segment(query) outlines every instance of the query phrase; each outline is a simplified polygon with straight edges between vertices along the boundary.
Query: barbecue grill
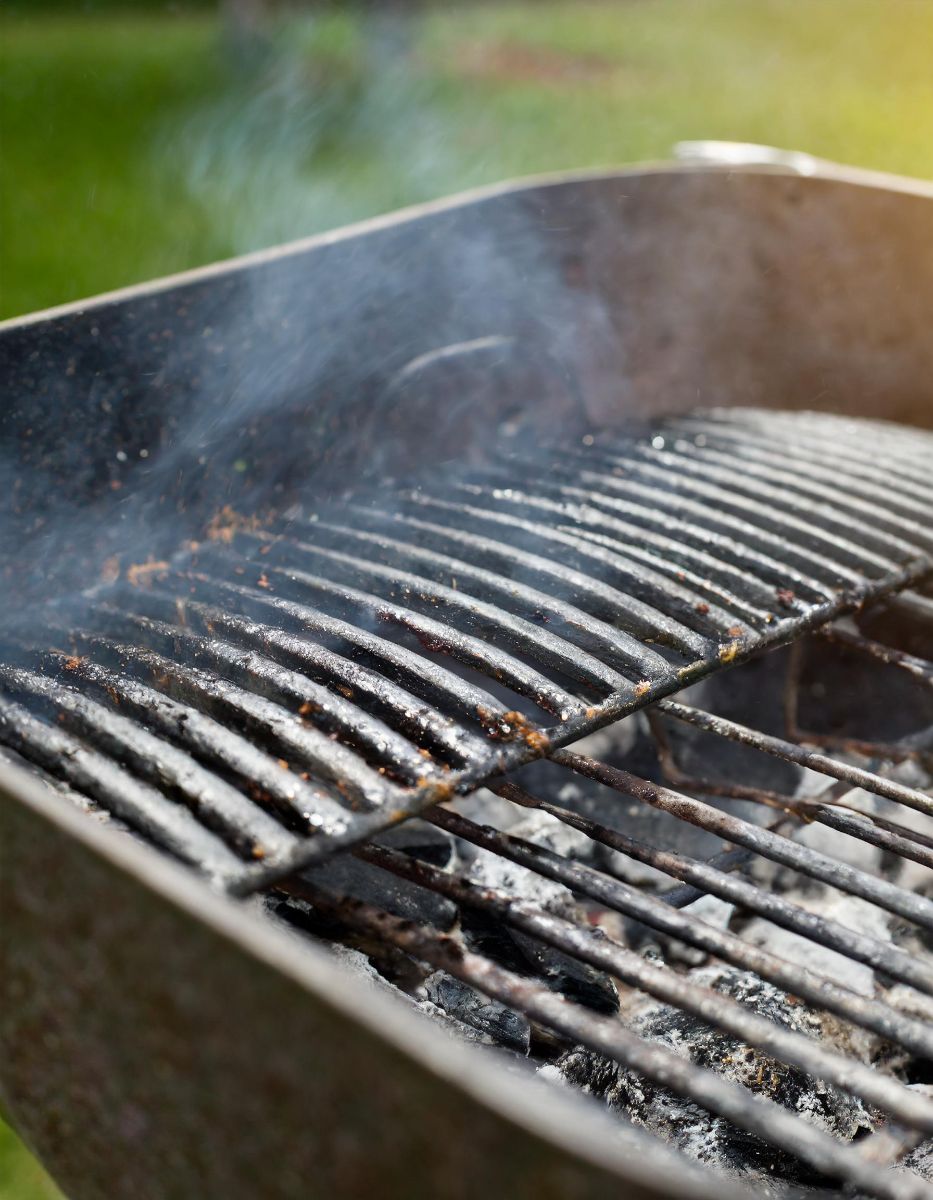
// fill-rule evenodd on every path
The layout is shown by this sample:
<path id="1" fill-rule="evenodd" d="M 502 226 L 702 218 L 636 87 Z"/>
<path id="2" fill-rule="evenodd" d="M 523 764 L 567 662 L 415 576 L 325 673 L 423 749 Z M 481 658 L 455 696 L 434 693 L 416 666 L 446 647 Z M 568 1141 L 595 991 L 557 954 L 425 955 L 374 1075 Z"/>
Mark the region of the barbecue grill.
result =
<path id="1" fill-rule="evenodd" d="M 932 1194 L 933 837 L 933 357 L 933 192 L 925 185 L 842 170 L 699 164 L 536 181 L 486 191 L 19 321 L 0 328 L 5 493 L 0 721 L 4 911 L 3 1105 L 70 1196 L 610 1196 L 734 1196 L 831 1192 L 905 1200 Z"/>

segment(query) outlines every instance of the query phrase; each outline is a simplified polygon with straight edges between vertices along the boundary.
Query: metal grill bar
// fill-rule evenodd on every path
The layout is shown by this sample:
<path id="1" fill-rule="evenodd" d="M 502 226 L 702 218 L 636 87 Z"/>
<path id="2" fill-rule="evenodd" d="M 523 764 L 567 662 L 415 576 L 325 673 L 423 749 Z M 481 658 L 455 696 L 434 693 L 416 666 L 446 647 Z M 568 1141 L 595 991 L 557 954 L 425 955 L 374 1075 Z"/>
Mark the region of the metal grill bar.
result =
<path id="1" fill-rule="evenodd" d="M 890 1116 L 933 1134 L 933 1102 L 870 1068 L 839 1053 L 823 1049 L 811 1039 L 772 1023 L 718 992 L 703 988 L 625 948 L 602 931 L 586 928 L 492 887 L 481 887 L 466 879 L 385 847 L 368 845 L 357 851 L 358 857 L 467 907 L 476 908 L 618 978 L 631 987 L 641 990 L 675 1007 L 694 1013 L 705 1021 L 788 1064 L 797 1066 L 813 1077 L 849 1091 L 887 1111 Z"/>
<path id="2" fill-rule="evenodd" d="M 104 648 L 108 644 L 113 647 L 123 668 L 140 672 L 158 687 L 195 708 L 202 707 L 217 719 L 243 728 L 262 742 L 270 743 L 280 752 L 313 769 L 353 803 L 377 808 L 384 796 L 387 783 L 348 749 L 333 741 L 320 731 L 308 727 L 299 715 L 290 713 L 265 698 L 228 684 L 215 675 L 197 668 L 181 666 L 170 658 L 117 639 L 100 640 L 96 636 L 79 632 L 74 635 L 79 644 Z M 320 828 L 345 829 L 347 815 L 332 802 L 329 811 L 321 814 Z"/>
<path id="3" fill-rule="evenodd" d="M 662 700 L 655 706 L 664 714 L 713 734 L 747 745 L 763 752 L 862 788 L 928 815 L 933 815 L 933 799 L 922 792 L 876 774 L 807 749 L 777 737 L 749 729 L 735 722 L 709 714 L 674 701 Z"/>
<path id="4" fill-rule="evenodd" d="M 614 628 L 628 629 L 647 642 L 668 646 L 688 657 L 703 657 L 710 652 L 709 640 L 654 606 L 637 598 L 652 576 L 639 563 L 626 564 L 623 556 L 606 552 L 575 537 L 542 524 L 474 504 L 460 503 L 431 496 L 420 490 L 404 497 L 413 506 L 443 514 L 460 529 L 465 525 L 512 536 L 513 542 L 496 542 L 486 531 L 481 540 L 507 551 L 514 575 L 529 571 L 541 576 L 549 585 L 587 601 L 587 610 L 595 617 L 604 617 Z M 684 612 L 684 596 L 680 589 L 672 589 L 673 599 L 681 602 L 671 611 Z M 515 542 L 540 546 L 541 554 L 516 547 Z M 626 591 L 602 582 L 603 577 L 613 576 Z M 574 562 L 574 555 L 584 569 L 565 566 L 566 561 Z M 557 562 L 544 552 L 561 556 Z"/>
<path id="5" fill-rule="evenodd" d="M 553 760 L 577 772 L 707 830 L 811 877 L 866 900 L 933 930 L 933 902 L 897 887 L 802 845 L 724 813 L 704 803 L 637 777 L 629 773 L 566 750 L 557 750 L 553 756 Z M 925 986 L 929 988 L 933 983 L 932 974 Z"/>
<path id="6" fill-rule="evenodd" d="M 457 484 L 454 489 L 470 497 L 470 504 L 456 504 L 418 492 L 418 504 L 435 506 L 457 518 L 470 520 L 481 527 L 503 525 L 516 529 L 523 540 L 542 544 L 545 549 L 551 550 L 550 542 L 561 548 L 562 560 L 581 572 L 597 573 L 600 578 L 626 589 L 626 594 L 641 597 L 643 606 L 634 616 L 645 623 L 631 627 L 647 639 L 672 646 L 686 655 L 702 655 L 709 652 L 707 640 L 711 635 L 726 634 L 736 623 L 736 618 L 711 603 L 705 611 L 697 610 L 697 597 L 675 577 L 655 571 L 648 555 L 642 554 L 635 562 L 622 542 L 608 550 L 581 538 L 574 527 L 553 524 L 505 511 L 495 503 L 501 499 L 495 489 L 465 481 Z M 678 617 L 678 626 L 659 622 L 657 616 L 659 603 Z M 609 609 L 611 619 L 616 623 L 624 618 Z M 523 558 L 523 565 L 531 565 Z"/>
<path id="7" fill-rule="evenodd" d="M 883 570 L 889 570 L 896 560 L 890 557 L 892 550 L 896 556 L 915 556 L 929 550 L 931 541 L 929 532 L 919 527 L 915 521 L 901 517 L 893 518 L 891 514 L 852 499 L 839 491 L 832 494 L 832 503 L 825 502 L 828 489 L 810 489 L 811 500 L 787 485 L 779 469 L 760 467 L 744 468 L 742 478 L 736 479 L 733 465 L 725 455 L 716 457 L 704 448 L 685 454 L 677 442 L 678 450 L 656 450 L 649 446 L 639 446 L 638 455 L 646 465 L 667 467 L 679 476 L 686 472 L 691 479 L 710 481 L 717 486 L 725 484 L 758 503 L 762 500 L 769 502 L 772 511 L 792 514 L 809 514 L 810 521 L 793 515 L 792 526 L 796 532 L 811 528 L 814 515 L 827 530 L 856 533 L 859 539 L 857 543 L 837 532 L 825 536 L 837 554 L 842 549 L 852 561 L 873 563 Z M 891 531 L 892 527 L 910 535 L 910 540 Z M 863 542 L 867 542 L 874 550 L 864 548 Z"/>
<path id="8" fill-rule="evenodd" d="M 860 456 L 848 447 L 833 455 L 831 465 L 827 464 L 825 452 L 816 443 L 809 445 L 773 427 L 767 433 L 757 432 L 750 426 L 738 428 L 728 427 L 721 422 L 700 422 L 687 418 L 678 424 L 679 432 L 687 434 L 689 444 L 700 447 L 710 447 L 727 454 L 740 446 L 743 461 L 773 465 L 777 456 L 788 479 L 819 482 L 833 488 L 838 485 L 846 503 L 852 497 L 871 497 L 890 510 L 921 522 L 928 518 L 932 501 L 930 489 L 903 476 L 901 472 L 882 465 L 868 454 Z"/>
<path id="9" fill-rule="evenodd" d="M 206 824 L 253 857 L 284 852 L 294 843 L 294 838 L 241 792 L 201 766 L 188 755 L 142 728 L 136 722 L 117 714 L 56 680 L 34 672 L 0 665 L 0 682 L 13 695 L 39 699 L 49 705 L 59 722 L 94 744 L 97 749 L 127 766 L 151 784 L 180 799 Z"/>
<path id="10" fill-rule="evenodd" d="M 765 547 L 759 563 L 765 567 L 777 566 L 778 586 L 803 586 L 807 591 L 832 596 L 839 587 L 854 586 L 862 577 L 858 571 L 768 528 L 761 528 L 747 518 L 758 514 L 737 513 L 720 507 L 713 498 L 701 492 L 695 497 L 686 491 L 673 492 L 651 477 L 632 479 L 620 464 L 621 459 L 611 460 L 602 465 L 574 451 L 569 457 L 578 465 L 580 482 L 594 490 L 594 503 L 603 504 L 603 494 L 634 499 L 637 503 L 653 507 L 676 518 L 686 518 L 693 524 L 723 537 L 755 548 Z"/>
<path id="11" fill-rule="evenodd" d="M 581 518 L 584 525 L 622 516 L 652 537 L 676 534 L 694 553 L 715 551 L 717 558 L 726 564 L 730 582 L 750 580 L 751 595 L 759 594 L 770 610 L 778 589 L 793 589 L 797 596 L 814 600 L 828 600 L 834 595 L 833 587 L 789 563 L 778 539 L 748 537 L 752 527 L 728 519 L 724 522 L 733 532 L 721 532 L 706 521 L 707 510 L 699 505 L 682 503 L 676 513 L 662 506 L 663 489 L 646 489 L 617 475 L 604 475 L 582 465 L 590 460 L 580 455 L 578 470 L 557 466 L 549 474 L 552 480 L 565 480 L 564 484 L 552 483 L 558 494 L 588 506 Z M 777 549 L 774 555 L 761 549 L 762 541 Z M 713 579 L 721 577 L 717 569 L 710 572 Z M 678 562 L 679 551 L 671 557 Z"/>
<path id="12" fill-rule="evenodd" d="M 201 681 L 219 675 L 233 682 L 251 696 L 262 696 L 299 715 L 313 737 L 317 728 L 347 744 L 360 747 L 374 763 L 383 764 L 409 783 L 433 772 L 434 767 L 410 740 L 401 736 L 383 722 L 333 690 L 319 685 L 306 676 L 280 666 L 265 655 L 238 647 L 215 636 L 205 637 L 183 627 L 110 606 L 100 606 L 94 613 L 109 629 L 131 637 L 173 658 L 182 655 L 202 669 Z M 348 774 L 349 779 L 359 778 L 360 797 L 365 796 L 365 778 L 355 766 Z M 320 770 L 314 748 L 310 744 L 301 751 Z M 290 742 L 303 741 L 293 735 Z"/>
<path id="13" fill-rule="evenodd" d="M 665 588 L 674 583 L 688 584 L 694 593 L 677 588 L 694 621 L 705 596 L 712 601 L 708 615 L 726 633 L 739 617 L 756 627 L 773 621 L 774 593 L 756 577 L 685 542 L 603 513 L 590 505 L 591 494 L 580 488 L 560 487 L 548 481 L 535 480 L 526 485 L 527 491 L 518 486 L 513 473 L 501 469 L 479 477 L 485 485 L 481 493 L 488 502 L 506 505 L 522 513 L 537 514 L 545 513 L 554 521 L 557 532 L 591 540 L 596 544 L 621 551 L 647 564 L 663 576 Z M 728 590 L 723 578 L 732 581 L 745 596 L 754 595 L 760 602 L 757 606 Z M 614 537 L 602 536 L 591 531 L 590 525 L 612 532 Z M 696 571 L 686 567 L 687 562 L 695 564 Z M 643 548 L 638 542 L 644 542 L 650 549 Z"/>
<path id="14" fill-rule="evenodd" d="M 426 577 L 402 570 L 378 566 L 355 557 L 313 546 L 306 542 L 289 542 L 287 551 L 314 558 L 326 557 L 333 563 L 348 564 L 350 577 L 387 583 L 392 596 L 405 595 L 409 602 L 422 598 L 433 607 L 443 606 L 481 630 L 489 628 L 500 631 L 524 648 L 535 644 L 547 631 L 459 591 L 436 584 Z M 667 661 L 636 638 L 617 627 L 581 611 L 574 615 L 573 623 L 590 629 L 594 637 L 602 633 L 601 650 L 622 662 L 623 668 L 638 673 L 638 677 L 667 670 Z M 657 641 L 663 641 L 660 628 L 642 623 L 639 631 Z M 697 643 L 696 652 L 701 653 L 706 644 L 691 631 L 685 631 L 683 639 Z"/>
<path id="15" fill-rule="evenodd" d="M 346 816 L 334 799 L 293 772 L 284 770 L 276 759 L 213 718 L 173 699 L 118 670 L 113 670 L 94 661 L 53 652 L 47 656 L 52 667 L 67 672 L 99 697 L 118 705 L 120 710 L 156 729 L 162 736 L 183 746 L 199 759 L 211 763 L 218 771 L 235 777 L 254 802 L 274 809 L 306 833 L 323 821 L 328 822 L 330 828 L 345 826 Z M 94 648 L 119 661 L 120 644 L 105 638 L 95 638 L 90 641 Z"/>
<path id="16" fill-rule="evenodd" d="M 773 458 L 753 454 L 743 456 L 743 479 L 736 486 L 781 503 L 786 502 L 807 512 L 809 496 L 820 501 L 820 514 L 837 527 L 846 528 L 839 512 L 858 514 L 867 519 L 854 521 L 849 527 L 858 530 L 877 545 L 888 544 L 903 553 L 916 554 L 929 547 L 933 538 L 925 521 L 931 516 L 931 507 L 902 500 L 898 505 L 899 515 L 894 517 L 887 506 L 891 497 L 859 480 L 859 494 L 853 494 L 853 482 L 837 475 L 833 483 L 822 482 L 792 469 L 775 466 Z M 656 461 L 686 463 L 688 458 L 716 466 L 718 480 L 731 470 L 734 483 L 734 461 L 728 453 L 679 438 L 663 458 L 651 457 Z M 758 480 L 779 486 L 760 490 Z M 899 535 L 908 531 L 913 539 L 909 542 Z M 876 496 L 882 503 L 872 503 L 867 496 Z M 914 513 L 919 520 L 904 514 Z M 878 528 L 888 531 L 884 534 L 878 533 Z"/>
<path id="17" fill-rule="evenodd" d="M 271 594 L 239 583 L 191 571 L 187 576 L 193 586 L 219 602 L 243 606 L 250 613 L 260 612 L 264 617 L 298 628 L 305 643 L 310 639 L 332 639 L 347 650 L 348 655 L 361 655 L 385 676 L 400 683 L 431 704 L 477 723 L 477 712 L 486 712 L 496 719 L 504 716 L 505 708 L 491 693 L 460 677 L 436 662 L 345 621 L 288 598 Z"/>
<path id="18" fill-rule="evenodd" d="M 821 1174 L 869 1187 L 883 1200 L 920 1200 L 928 1195 L 929 1188 L 915 1177 L 896 1174 L 851 1154 L 848 1147 L 770 1101 L 629 1032 L 617 1021 L 596 1015 L 538 985 L 465 950 L 449 936 L 435 934 L 358 901 L 332 898 L 303 882 L 290 883 L 290 891 L 366 933 L 393 944 L 415 957 L 446 971 L 492 997 L 655 1082 L 688 1098 L 745 1130 L 798 1156 Z"/>
<path id="19" fill-rule="evenodd" d="M 211 878 L 222 879 L 234 876 L 240 861 L 221 839 L 208 831 L 186 808 L 167 802 L 160 791 L 135 779 L 130 773 L 117 766 L 109 756 L 88 749 L 78 740 L 55 726 L 41 721 L 21 705 L 0 696 L 0 727 L 4 740 L 27 760 L 36 762 L 46 771 L 100 802 L 129 825 L 183 860 L 199 867 Z"/>
<path id="20" fill-rule="evenodd" d="M 790 993 L 901 1045 L 922 1057 L 933 1057 L 933 1031 L 928 1024 L 898 1011 L 883 1002 L 856 993 L 805 966 L 789 962 L 695 916 L 686 915 L 666 903 L 585 864 L 568 859 L 530 841 L 477 824 L 448 809 L 437 809 L 429 814 L 429 819 L 452 834 L 567 886 L 601 904 L 747 971 L 748 970 Z M 505 795 L 512 800 L 511 785 L 502 785 L 510 789 Z"/>
<path id="21" fill-rule="evenodd" d="M 429 653 L 443 652 L 456 661 L 503 682 L 517 694 L 530 699 L 545 711 L 564 719 L 582 708 L 579 701 L 539 672 L 529 667 L 511 654 L 413 609 L 384 599 L 379 594 L 339 583 L 294 567 L 282 566 L 270 562 L 264 565 L 264 572 L 301 594 L 313 596 L 317 601 L 333 601 L 362 611 L 368 619 L 411 631 Z M 511 622 L 500 616 L 499 625 L 503 629 Z M 502 707 L 497 704 L 489 712 L 493 714 Z"/>
<path id="22" fill-rule="evenodd" d="M 550 598 L 543 593 L 475 567 L 461 559 L 449 558 L 397 540 L 335 524 L 316 522 L 307 530 L 334 534 L 344 543 L 359 541 L 369 550 L 378 549 L 396 552 L 406 560 L 436 568 L 460 587 L 465 582 L 476 585 L 507 611 L 521 601 L 522 612 L 517 615 L 517 623 L 508 630 L 522 651 L 551 669 L 564 673 L 574 679 L 595 685 L 601 696 L 625 684 L 627 680 L 595 657 L 543 627 L 544 613 L 550 619 L 571 627 L 579 623 L 579 611 Z M 475 603 L 471 594 L 462 600 L 470 609 L 470 625 L 481 634 L 489 628 L 483 619 L 488 611 L 484 596 Z M 529 614 L 537 615 L 538 624 L 527 623 Z"/>
<path id="23" fill-rule="evenodd" d="M 259 651 L 322 685 L 329 685 L 391 726 L 397 725 L 417 745 L 426 745 L 453 763 L 462 764 L 485 750 L 484 741 L 381 674 L 300 636 L 243 616 L 233 616 L 227 610 L 200 602 L 186 595 L 151 592 L 141 598 L 140 607 L 164 620 L 174 613 L 187 625 L 195 627 L 203 634 L 223 633 L 238 643 Z"/>
<path id="24" fill-rule="evenodd" d="M 890 488 L 915 493 L 928 501 L 930 497 L 930 479 L 928 467 L 928 443 L 914 431 L 884 422 L 865 420 L 849 422 L 819 412 L 763 412 L 750 409 L 712 409 L 703 414 L 705 433 L 734 430 L 741 441 L 750 433 L 765 439 L 778 439 L 792 457 L 811 454 L 829 444 L 833 445 L 833 463 L 851 463 L 851 475 L 856 478 L 864 468 L 881 468 L 881 481 Z M 682 425 L 680 418 L 673 425 Z"/>
<path id="25" fill-rule="evenodd" d="M 566 808 L 537 798 L 511 784 L 505 784 L 501 793 L 514 802 L 544 811 L 602 844 L 698 888 L 755 912 L 776 924 L 924 991 L 933 994 L 933 969 L 879 940 L 817 915 L 743 879 L 687 856 L 645 845 L 616 830 L 607 828 Z"/>

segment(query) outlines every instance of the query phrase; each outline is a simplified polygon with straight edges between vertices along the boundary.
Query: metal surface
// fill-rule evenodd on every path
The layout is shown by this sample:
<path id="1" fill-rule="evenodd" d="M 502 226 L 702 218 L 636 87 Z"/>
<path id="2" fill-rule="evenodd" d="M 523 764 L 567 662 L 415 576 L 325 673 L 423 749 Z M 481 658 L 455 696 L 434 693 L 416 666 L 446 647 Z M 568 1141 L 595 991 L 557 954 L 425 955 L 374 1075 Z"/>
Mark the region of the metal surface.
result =
<path id="1" fill-rule="evenodd" d="M 505 457 L 492 475 L 469 469 L 452 483 L 433 480 L 270 522 L 223 529 L 222 537 L 92 593 L 70 610 L 50 605 L 54 653 L 45 627 L 22 646 L 18 667 L 0 667 L 7 699 L 0 711 L 0 740 L 232 891 L 246 893 L 535 757 L 540 757 L 600 726 L 919 578 L 933 567 L 933 476 L 904 489 L 900 479 L 933 453 L 933 435 L 834 421 L 825 432 L 841 450 L 870 441 L 892 474 L 885 492 L 866 500 L 861 472 L 843 462 L 816 499 L 805 458 L 815 439 L 806 419 L 790 427 L 780 415 L 738 410 L 664 421 L 629 439 L 585 437 L 585 444 Z M 780 441 L 780 487 L 762 482 L 746 464 L 746 438 Z M 917 920 L 921 899 L 890 899 L 884 884 L 862 880 L 860 894 Z M 249 764 L 262 760 L 262 772 L 237 770 L 236 788 L 202 768 L 200 755 L 225 772 L 234 741 Z M 284 770 L 298 778 L 286 804 L 259 781 Z M 914 790 L 906 803 L 933 814 L 933 801 Z M 909 789 L 887 782 L 881 793 L 904 803 Z M 819 768 L 821 756 L 800 751 L 794 762 Z M 843 868 L 824 865 L 820 878 L 836 880 Z M 847 768 L 849 782 L 866 782 L 866 772 Z"/>
<path id="2" fill-rule="evenodd" d="M 930 1056 L 930 1028 L 913 1004 L 859 991 L 676 907 L 702 894 L 718 895 L 910 990 L 933 988 L 925 959 L 762 886 L 753 867 L 767 860 L 917 925 L 930 924 L 930 904 L 912 888 L 841 862 L 793 836 L 802 816 L 919 867 L 929 864 L 928 795 L 825 741 L 826 755 L 727 720 L 706 731 L 828 773 L 827 790 L 809 801 L 734 783 L 736 795 L 783 811 L 770 829 L 694 798 L 679 777 L 661 783 L 560 748 L 590 730 L 923 579 L 932 564 L 930 436 L 853 414 L 933 422 L 925 319 L 933 290 L 933 206 L 921 185 L 773 172 L 691 169 L 542 184 L 480 196 L 0 329 L 0 369 L 13 397 L 0 431 L 11 511 L 3 526 L 6 588 L 43 615 L 3 632 L 4 912 L 3 1102 L 73 1196 L 262 1195 L 548 1196 L 748 1194 L 720 1176 L 695 1172 L 653 1138 L 445 1037 L 250 910 L 65 805 L 107 810 L 235 894 L 273 886 L 478 986 L 526 1015 L 720 1115 L 817 1173 L 898 1200 L 930 1194 L 916 1177 L 886 1169 L 931 1130 L 931 1102 L 894 1079 L 645 961 L 590 927 L 381 846 L 358 849 L 372 870 L 453 899 L 670 1003 L 780 1061 L 874 1104 L 881 1124 L 863 1144 L 842 1142 L 704 1067 L 698 1067 L 437 932 L 328 892 L 293 871 L 541 755 L 731 843 L 708 859 L 641 840 L 510 781 L 495 790 L 679 881 L 672 893 L 646 894 L 604 869 L 438 807 L 427 814 L 440 828 L 736 967 L 919 1057 Z M 828 636 L 923 687 L 929 658 L 838 625 Z M 847 809 L 838 780 L 886 797 L 884 815 Z M 654 721 L 710 722 L 694 709 L 659 704 Z M 738 403 L 775 408 L 835 407 L 848 418 L 733 407 Z M 929 598 L 909 591 L 891 602 L 925 613 Z M 928 750 L 898 741 L 893 751 L 922 759 Z M 66 430 L 59 419 L 63 399 L 78 405 Z"/>

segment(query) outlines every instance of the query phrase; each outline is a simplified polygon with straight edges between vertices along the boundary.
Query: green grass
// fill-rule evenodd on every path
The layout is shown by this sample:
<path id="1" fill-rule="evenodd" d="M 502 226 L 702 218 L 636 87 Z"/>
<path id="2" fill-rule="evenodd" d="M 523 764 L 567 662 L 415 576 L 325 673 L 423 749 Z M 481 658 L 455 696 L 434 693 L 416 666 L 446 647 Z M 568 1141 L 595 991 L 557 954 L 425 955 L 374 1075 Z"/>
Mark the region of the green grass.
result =
<path id="1" fill-rule="evenodd" d="M 765 141 L 881 169 L 933 176 L 933 111 L 927 49 L 933 42 L 933 6 L 926 0 L 625 0 L 526 3 L 438 6 L 410 22 L 334 10 L 294 21 L 246 64 L 232 58 L 219 21 L 208 11 L 170 18 L 148 11 L 77 16 L 56 12 L 0 18 L 0 316 L 28 311 L 321 229 L 467 186 L 528 172 L 665 157 L 676 140 L 700 136 Z"/>
<path id="2" fill-rule="evenodd" d="M 0 1200 L 61 1200 L 61 1195 L 36 1162 L 26 1151 L 13 1132 L 0 1118 Z"/>
<path id="3" fill-rule="evenodd" d="M 929 68 L 933 7 L 929 0 L 536 0 L 478 6 L 439 4 L 411 24 L 327 8 L 318 16 L 293 21 L 246 61 L 235 57 L 211 8 L 166 18 L 145 4 L 128 13 L 109 0 L 89 15 L 73 16 L 74 5 L 18 0 L 14 14 L 0 19 L 0 316 L 15 315 L 336 225 L 462 188 L 524 173 L 666 157 L 677 140 L 706 137 L 763 141 L 875 168 L 933 177 L 933 111 Z M 55 1194 L 10 1131 L 0 1123 L 0 1200 L 45 1200 Z"/>

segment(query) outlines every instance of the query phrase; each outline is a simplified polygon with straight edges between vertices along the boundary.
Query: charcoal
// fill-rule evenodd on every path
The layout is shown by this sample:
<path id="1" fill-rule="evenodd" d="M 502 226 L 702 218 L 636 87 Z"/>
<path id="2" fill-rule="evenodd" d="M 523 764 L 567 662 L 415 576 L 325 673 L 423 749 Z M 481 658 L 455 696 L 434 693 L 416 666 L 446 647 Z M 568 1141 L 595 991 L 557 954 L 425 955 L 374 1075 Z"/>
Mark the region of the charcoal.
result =
<path id="1" fill-rule="evenodd" d="M 458 857 L 455 839 L 452 835 L 423 820 L 413 819 L 380 834 L 373 839 L 375 843 L 405 853 L 439 868 L 450 870 L 456 866 Z"/>
<path id="2" fill-rule="evenodd" d="M 589 1050 L 577 1046 L 544 1071 L 602 1100 L 609 1107 L 681 1149 L 689 1157 L 726 1171 L 798 1184 L 818 1183 L 811 1171 L 796 1159 L 718 1117 Z M 847 1141 L 873 1131 L 878 1117 L 859 1101 L 716 1030 L 697 1017 L 649 998 L 638 998 L 624 1015 L 630 1029 L 650 1040 L 765 1095 L 819 1127 Z M 719 991 L 785 1028 L 832 1041 L 837 1029 L 753 974 L 723 967 L 709 967 L 689 973 L 694 982 Z"/>
<path id="3" fill-rule="evenodd" d="M 505 925 L 481 911 L 465 908 L 461 914 L 461 926 L 466 943 L 471 949 L 488 956 L 510 970 L 523 975 L 537 977 L 550 988 L 597 1012 L 611 1014 L 618 1010 L 618 995 L 610 978 L 604 973 Z M 475 883 L 507 892 L 514 897 L 529 901 L 556 915 L 579 922 L 585 920 L 585 913 L 568 888 L 489 852 L 481 852 L 470 866 L 469 876 Z M 545 846 L 566 857 L 576 856 L 581 848 L 590 844 L 585 836 L 544 813 L 532 812 L 509 832 Z"/>
<path id="4" fill-rule="evenodd" d="M 304 878 L 331 894 L 352 896 L 404 919 L 434 926 L 441 930 L 449 930 L 456 921 L 457 910 L 453 903 L 431 891 L 391 874 L 350 854 L 342 854 L 306 872 Z"/>
<path id="5" fill-rule="evenodd" d="M 528 1021 L 518 1013 L 487 997 L 443 971 L 437 971 L 424 980 L 421 990 L 422 997 L 447 1015 L 476 1030 L 490 1041 L 524 1055 L 529 1051 L 530 1027 Z"/>
<path id="6" fill-rule="evenodd" d="M 553 990 L 586 1007 L 603 1014 L 614 1014 L 619 1008 L 619 999 L 614 984 L 608 975 L 506 925 L 482 912 L 465 908 L 461 914 L 461 927 L 466 944 L 474 952 L 485 955 L 507 969 L 523 976 L 535 977 Z"/>

